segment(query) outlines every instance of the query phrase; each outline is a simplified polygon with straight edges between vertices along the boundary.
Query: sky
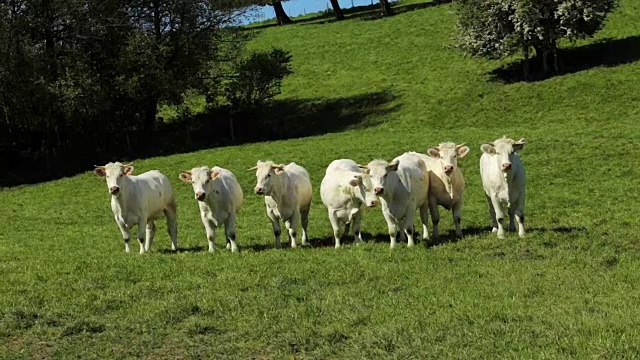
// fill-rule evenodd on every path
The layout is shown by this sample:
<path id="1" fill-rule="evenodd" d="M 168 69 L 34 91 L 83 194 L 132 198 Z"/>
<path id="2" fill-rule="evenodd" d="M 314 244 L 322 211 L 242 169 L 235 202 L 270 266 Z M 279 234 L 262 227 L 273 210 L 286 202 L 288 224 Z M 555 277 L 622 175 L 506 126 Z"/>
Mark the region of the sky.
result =
<path id="1" fill-rule="evenodd" d="M 290 17 L 292 17 L 325 10 L 331 7 L 329 0 L 290 0 L 282 3 L 285 10 Z M 379 0 L 339 0 L 340 6 L 344 9 L 354 6 L 370 5 L 379 2 Z M 272 6 L 265 6 L 260 9 L 257 20 L 265 20 L 275 18 L 275 13 Z"/>

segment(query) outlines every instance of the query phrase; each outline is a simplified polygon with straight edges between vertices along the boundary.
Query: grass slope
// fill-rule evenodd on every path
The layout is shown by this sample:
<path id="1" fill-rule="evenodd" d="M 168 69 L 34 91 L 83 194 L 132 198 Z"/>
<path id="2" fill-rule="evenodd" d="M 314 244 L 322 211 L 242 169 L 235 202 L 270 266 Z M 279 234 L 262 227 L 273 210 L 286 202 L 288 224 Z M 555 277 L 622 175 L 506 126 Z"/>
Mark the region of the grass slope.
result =
<path id="1" fill-rule="evenodd" d="M 390 94 L 384 108 L 343 132 L 294 140 L 255 144 L 135 161 L 136 173 L 158 168 L 172 178 L 179 202 L 179 253 L 171 253 L 163 221 L 151 255 L 126 254 L 111 213 L 104 181 L 89 173 L 44 184 L 0 190 L 0 289 L 0 357 L 9 358 L 422 358 L 632 358 L 640 352 L 640 249 L 637 220 L 640 180 L 640 62 L 630 60 L 616 67 L 596 67 L 539 82 L 507 85 L 490 81 L 489 73 L 506 62 L 468 60 L 448 47 L 454 21 L 450 4 L 406 12 L 391 18 L 266 29 L 253 44 L 254 48 L 284 47 L 293 53 L 295 75 L 285 81 L 282 99 L 338 99 L 356 109 L 367 109 L 369 94 Z M 375 158 L 390 159 L 406 150 L 422 151 L 441 141 L 467 142 L 473 151 L 459 162 L 468 182 L 463 217 L 464 239 L 431 248 L 389 249 L 381 210 L 368 211 L 363 223 L 369 242 L 336 250 L 330 246 L 331 229 L 317 190 L 327 164 L 335 158 L 351 157 L 362 163 Z M 512 234 L 500 242 L 486 230 L 490 224 L 478 174 L 479 144 L 504 135 L 527 138 L 529 144 L 521 154 L 527 170 L 527 238 L 520 240 Z M 309 229 L 314 247 L 275 250 L 262 199 L 251 192 L 256 177 L 246 170 L 259 159 L 298 162 L 310 171 L 315 188 Z M 224 251 L 219 237 L 217 254 L 207 254 L 205 236 L 191 187 L 178 181 L 178 170 L 204 164 L 225 166 L 235 172 L 246 194 L 238 225 L 239 255 Z M 639 42 L 640 3 L 624 0 L 595 40 L 576 44 L 580 46 L 605 38 Z M 441 230 L 445 235 L 453 229 L 450 214 L 442 210 Z"/>

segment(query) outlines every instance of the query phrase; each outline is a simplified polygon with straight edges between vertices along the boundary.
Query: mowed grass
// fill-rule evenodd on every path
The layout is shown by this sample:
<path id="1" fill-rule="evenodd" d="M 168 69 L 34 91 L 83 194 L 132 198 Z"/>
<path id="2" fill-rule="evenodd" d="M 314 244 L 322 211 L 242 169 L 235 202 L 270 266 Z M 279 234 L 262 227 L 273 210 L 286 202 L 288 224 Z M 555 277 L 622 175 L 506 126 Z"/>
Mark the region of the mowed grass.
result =
<path id="1" fill-rule="evenodd" d="M 640 249 L 638 217 L 640 176 L 640 63 L 634 59 L 616 67 L 596 67 L 534 83 L 503 84 L 490 81 L 489 72 L 508 62 L 470 60 L 449 48 L 454 20 L 451 4 L 402 13 L 391 18 L 266 29 L 251 46 L 257 48 L 283 47 L 293 53 L 295 74 L 285 81 L 280 99 L 311 99 L 328 102 L 353 97 L 353 109 L 368 109 L 367 94 L 390 94 L 382 109 L 342 132 L 293 140 L 245 145 L 135 161 L 135 174 L 156 168 L 171 177 L 177 195 L 179 214 L 179 251 L 173 254 L 163 220 L 151 253 L 139 256 L 135 242 L 127 255 L 112 216 L 105 181 L 89 172 L 72 178 L 0 191 L 0 358 L 333 358 L 356 359 L 387 358 L 632 358 L 640 354 Z M 368 210 L 363 223 L 368 242 L 333 250 L 330 225 L 318 191 L 325 167 L 334 159 L 348 157 L 364 163 L 376 157 L 389 160 L 407 150 L 423 151 L 442 141 L 466 142 L 473 151 L 459 162 L 468 184 L 463 212 L 464 239 L 452 242 L 452 215 L 441 209 L 444 242 L 439 246 L 389 249 L 386 227 L 380 209 Z M 309 170 L 315 190 L 309 227 L 312 247 L 276 250 L 261 196 L 254 195 L 255 173 L 247 171 L 258 159 L 300 163 Z M 490 223 L 478 173 L 479 145 L 505 135 L 529 140 L 521 155 L 527 171 L 526 239 L 511 234 L 502 241 L 489 232 Z M 207 164 L 224 166 L 235 172 L 246 195 L 238 222 L 239 254 L 228 253 L 218 237 L 216 254 L 207 254 L 205 235 L 191 187 L 178 181 L 179 170 Z M 624 0 L 595 39 L 576 44 L 580 46 L 604 39 L 627 39 L 640 37 L 640 3 Z"/>

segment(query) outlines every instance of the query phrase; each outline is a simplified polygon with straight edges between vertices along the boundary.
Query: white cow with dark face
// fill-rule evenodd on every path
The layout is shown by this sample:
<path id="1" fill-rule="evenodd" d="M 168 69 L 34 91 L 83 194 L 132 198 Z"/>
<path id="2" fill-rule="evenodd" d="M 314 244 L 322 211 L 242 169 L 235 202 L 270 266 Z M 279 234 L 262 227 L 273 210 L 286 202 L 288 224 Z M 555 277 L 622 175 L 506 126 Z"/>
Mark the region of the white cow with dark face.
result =
<path id="1" fill-rule="evenodd" d="M 515 222 L 518 222 L 518 233 L 521 238 L 525 236 L 524 223 L 525 187 L 526 180 L 524 167 L 516 151 L 522 150 L 526 143 L 524 138 L 516 141 L 505 136 L 493 142 L 482 144 L 480 149 L 483 153 L 480 160 L 480 173 L 484 190 L 488 201 L 489 210 L 493 226 L 492 232 L 496 232 L 499 239 L 505 238 L 505 232 L 503 226 L 506 208 L 509 214 L 509 231 L 516 231 Z"/>
<path id="2" fill-rule="evenodd" d="M 421 158 L 415 154 L 405 153 L 389 163 L 383 160 L 373 160 L 367 166 L 375 192 L 379 197 L 384 217 L 387 222 L 391 248 L 395 247 L 397 230 L 405 231 L 409 247 L 414 245 L 413 235 L 415 210 L 420 208 L 420 216 L 423 223 L 423 239 L 427 238 L 428 234 L 427 227 L 429 176 L 425 165 Z"/>
<path id="3" fill-rule="evenodd" d="M 438 209 L 439 205 L 452 212 L 457 237 L 462 236 L 461 223 L 461 209 L 463 204 L 465 185 L 465 181 L 462 173 L 457 164 L 457 160 L 466 156 L 470 150 L 468 146 L 461 144 L 457 145 L 452 142 L 446 142 L 434 147 L 428 148 L 427 155 L 415 153 L 423 159 L 429 172 L 429 181 L 430 185 L 429 194 L 429 207 L 433 224 L 432 235 L 435 239 L 439 234 L 438 227 L 440 219 L 440 215 Z"/>
<path id="4" fill-rule="evenodd" d="M 320 192 L 323 204 L 327 207 L 330 221 L 333 229 L 335 241 L 335 248 L 339 248 L 342 235 L 349 233 L 349 225 L 353 224 L 352 228 L 357 242 L 362 240 L 360 228 L 365 205 L 369 207 L 375 207 L 378 203 L 369 174 L 354 161 L 350 159 L 339 159 L 331 162 L 325 171 L 325 175 L 321 183 Z"/>
<path id="5" fill-rule="evenodd" d="M 237 214 L 243 203 L 243 193 L 240 186 L 232 172 L 226 169 L 215 166 L 212 169 L 205 166 L 191 169 L 190 171 L 182 171 L 179 176 L 181 180 L 192 184 L 195 196 L 199 206 L 201 219 L 205 228 L 209 246 L 209 253 L 215 250 L 215 235 L 216 228 L 224 224 L 227 241 L 227 249 L 231 249 L 232 252 L 237 252 L 238 248 L 236 242 L 236 222 Z"/>
<path id="6" fill-rule="evenodd" d="M 136 176 L 132 175 L 134 169 L 132 164 L 123 164 L 119 162 L 111 162 L 103 166 L 95 166 L 94 172 L 97 176 L 106 177 L 107 186 L 111 197 L 111 207 L 117 224 L 121 231 L 125 244 L 126 253 L 130 251 L 129 241 L 131 236 L 130 232 L 134 225 L 138 226 L 137 235 L 140 245 L 140 254 L 149 251 L 154 239 L 156 228 L 154 221 L 164 216 L 167 218 L 168 229 L 172 242 L 172 251 L 177 249 L 177 227 L 176 204 L 172 188 L 168 177 L 156 170 L 149 171 Z"/>
<path id="7" fill-rule="evenodd" d="M 280 236 L 281 232 L 280 221 L 284 221 L 291 241 L 291 247 L 296 247 L 296 238 L 299 221 L 302 226 L 302 246 L 307 244 L 307 234 L 308 218 L 311 202 L 312 188 L 308 172 L 302 167 L 293 162 L 286 165 L 280 164 L 276 165 L 271 161 L 259 161 L 256 166 L 248 170 L 256 170 L 257 185 L 254 190 L 259 195 L 264 195 L 267 214 L 272 223 L 276 247 L 281 248 Z"/>

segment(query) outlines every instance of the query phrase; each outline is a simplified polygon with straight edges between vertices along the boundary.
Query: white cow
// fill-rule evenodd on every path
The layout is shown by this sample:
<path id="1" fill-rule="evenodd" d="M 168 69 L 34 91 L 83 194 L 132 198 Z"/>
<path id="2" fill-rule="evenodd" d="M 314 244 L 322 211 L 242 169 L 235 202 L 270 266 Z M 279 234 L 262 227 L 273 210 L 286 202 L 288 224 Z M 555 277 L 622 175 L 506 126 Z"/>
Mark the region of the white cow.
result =
<path id="1" fill-rule="evenodd" d="M 205 228 L 209 246 L 209 252 L 214 252 L 215 248 L 215 235 L 216 228 L 224 224 L 227 241 L 226 247 L 233 252 L 237 252 L 238 248 L 236 242 L 236 222 L 237 214 L 243 203 L 243 192 L 233 173 L 226 169 L 217 166 L 210 168 L 204 166 L 191 169 L 190 171 L 182 171 L 179 176 L 182 181 L 192 183 L 195 197 L 198 202 L 202 222 Z"/>
<path id="2" fill-rule="evenodd" d="M 104 166 L 95 166 L 94 172 L 97 176 L 106 177 L 107 186 L 111 195 L 111 206 L 115 219 L 124 239 L 126 252 L 130 252 L 129 240 L 131 236 L 130 232 L 134 225 L 138 226 L 137 235 L 140 245 L 140 255 L 149 250 L 154 239 L 156 228 L 154 221 L 165 215 L 167 219 L 168 229 L 172 242 L 172 250 L 177 250 L 177 209 L 172 187 L 168 177 L 156 170 L 149 171 L 136 176 L 132 175 L 134 168 L 131 164 L 114 163 L 110 162 Z"/>
<path id="3" fill-rule="evenodd" d="M 414 246 L 413 236 L 415 209 L 420 208 L 420 216 L 423 223 L 423 239 L 427 239 L 427 230 L 428 198 L 429 178 L 425 164 L 419 156 L 409 153 L 405 153 L 389 163 L 383 160 L 373 160 L 367 166 L 374 188 L 374 192 L 379 196 L 384 217 L 387 223 L 390 237 L 390 248 L 395 247 L 397 230 L 403 230 L 407 236 L 408 246 Z"/>
<path id="4" fill-rule="evenodd" d="M 311 202 L 312 188 L 308 172 L 302 167 L 293 162 L 286 165 L 281 164 L 277 165 L 270 161 L 259 161 L 256 166 L 248 170 L 256 170 L 257 184 L 254 190 L 257 194 L 265 196 L 265 201 L 267 214 L 272 224 L 277 249 L 281 247 L 280 239 L 281 231 L 280 221 L 284 221 L 291 241 L 291 247 L 295 248 L 298 224 L 300 220 L 302 227 L 302 246 L 307 244 L 307 233 L 308 219 Z"/>
<path id="5" fill-rule="evenodd" d="M 482 155 L 480 159 L 480 173 L 484 190 L 488 201 L 489 210 L 493 226 L 492 232 L 496 232 L 499 239 L 506 237 L 503 225 L 505 214 L 505 206 L 508 210 L 510 219 L 509 224 L 509 231 L 515 231 L 514 217 L 518 224 L 518 233 L 521 238 L 525 236 L 524 222 L 525 188 L 526 179 L 524 167 L 516 151 L 522 150 L 526 143 L 524 137 L 518 141 L 504 137 L 491 143 L 481 144 Z"/>
<path id="6" fill-rule="evenodd" d="M 465 185 L 465 181 L 461 171 L 457 164 L 457 159 L 466 156 L 470 150 L 468 146 L 461 144 L 457 145 L 451 141 L 445 143 L 441 143 L 436 147 L 428 148 L 427 155 L 415 153 L 423 159 L 429 172 L 429 207 L 433 224 L 432 235 L 436 239 L 439 234 L 438 227 L 440 219 L 438 205 L 452 211 L 456 234 L 458 237 L 462 236 L 461 223 L 461 209 L 463 204 Z"/>
<path id="7" fill-rule="evenodd" d="M 333 229 L 335 241 L 335 248 L 339 248 L 343 228 L 346 235 L 349 233 L 349 225 L 353 224 L 352 229 L 357 242 L 362 240 L 360 228 L 365 205 L 374 208 L 378 203 L 369 174 L 365 171 L 354 161 L 350 159 L 339 159 L 331 162 L 327 168 L 321 184 L 320 191 L 323 204 L 327 207 L 329 219 Z"/>

